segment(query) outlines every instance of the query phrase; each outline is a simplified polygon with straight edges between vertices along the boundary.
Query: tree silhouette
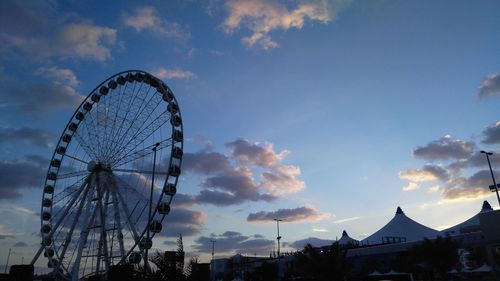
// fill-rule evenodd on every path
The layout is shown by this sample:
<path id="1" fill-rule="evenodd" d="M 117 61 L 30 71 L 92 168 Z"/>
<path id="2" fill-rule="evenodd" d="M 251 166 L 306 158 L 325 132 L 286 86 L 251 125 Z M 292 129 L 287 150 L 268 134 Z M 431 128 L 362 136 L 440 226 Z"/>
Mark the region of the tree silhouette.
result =
<path id="1" fill-rule="evenodd" d="M 459 242 L 454 240 L 450 237 L 442 237 L 438 236 L 436 239 L 432 240 L 426 238 L 420 243 L 409 249 L 407 257 L 408 261 L 412 261 L 414 265 L 418 266 L 422 269 L 422 273 L 432 280 L 436 280 L 438 274 L 441 280 L 448 280 L 448 271 L 449 271 L 459 264 L 458 250 Z"/>
<path id="2" fill-rule="evenodd" d="M 331 246 L 320 248 L 315 248 L 309 244 L 300 252 L 296 256 L 289 270 L 286 274 L 288 279 L 297 278 L 301 278 L 301 280 L 320 281 L 330 281 L 343 280 L 348 276 L 350 268 L 350 262 L 345 258 L 346 250 L 340 247 L 338 243 L 334 242 Z"/>

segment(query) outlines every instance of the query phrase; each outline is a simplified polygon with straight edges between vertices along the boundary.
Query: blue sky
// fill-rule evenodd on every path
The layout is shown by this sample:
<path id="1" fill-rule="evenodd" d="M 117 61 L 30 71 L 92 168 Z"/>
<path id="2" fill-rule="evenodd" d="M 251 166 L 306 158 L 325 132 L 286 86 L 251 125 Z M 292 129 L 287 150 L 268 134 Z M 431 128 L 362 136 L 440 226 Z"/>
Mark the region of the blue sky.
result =
<path id="1" fill-rule="evenodd" d="M 216 0 L 212 1 L 122 1 L 103 4 L 99 1 L 3 1 L 0 5 L 0 147 L 1 155 L 0 214 L 0 264 L 4 264 L 9 246 L 13 250 L 12 263 L 30 259 L 39 241 L 39 211 L 44 175 L 59 135 L 82 99 L 107 77 L 125 69 L 140 69 L 154 74 L 169 85 L 178 99 L 184 119 L 186 161 L 171 215 L 167 221 L 171 230 L 156 238 L 153 248 L 174 249 L 175 233 L 183 232 L 187 252 L 208 262 L 211 247 L 207 241 L 216 237 L 216 255 L 226 256 L 236 252 L 266 254 L 274 248 L 275 226 L 269 218 L 284 217 L 281 227 L 285 250 L 293 250 L 294 242 L 309 238 L 334 239 L 345 229 L 353 238 L 361 239 L 374 232 L 392 217 L 398 205 L 407 215 L 430 227 L 442 229 L 460 222 L 479 212 L 483 199 L 498 207 L 495 196 L 486 187 L 492 182 L 481 149 L 500 152 L 500 121 L 497 114 L 500 98 L 500 3 L 494 0 L 474 1 L 335 1 Z M 494 170 L 500 163 L 498 153 L 492 156 Z M 222 200 L 220 196 L 230 194 L 230 199 Z"/>

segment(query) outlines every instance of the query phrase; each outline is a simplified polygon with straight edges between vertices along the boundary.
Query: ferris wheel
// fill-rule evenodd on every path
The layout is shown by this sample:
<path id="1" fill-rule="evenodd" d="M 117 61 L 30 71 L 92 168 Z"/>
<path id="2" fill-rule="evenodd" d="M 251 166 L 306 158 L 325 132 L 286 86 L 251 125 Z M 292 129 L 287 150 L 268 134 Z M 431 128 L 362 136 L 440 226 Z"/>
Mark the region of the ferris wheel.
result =
<path id="1" fill-rule="evenodd" d="M 183 132 L 182 119 L 178 103 L 171 89 L 159 79 L 144 71 L 132 70 L 115 74 L 98 85 L 83 101 L 72 116 L 63 131 L 51 159 L 47 173 L 41 203 L 41 246 L 33 259 L 32 264 L 43 254 L 47 260 L 47 265 L 59 279 L 76 280 L 94 275 L 106 275 L 110 266 L 127 263 L 148 265 L 147 260 L 148 251 L 152 246 L 152 238 L 162 230 L 163 219 L 168 215 L 181 171 L 183 151 Z"/>

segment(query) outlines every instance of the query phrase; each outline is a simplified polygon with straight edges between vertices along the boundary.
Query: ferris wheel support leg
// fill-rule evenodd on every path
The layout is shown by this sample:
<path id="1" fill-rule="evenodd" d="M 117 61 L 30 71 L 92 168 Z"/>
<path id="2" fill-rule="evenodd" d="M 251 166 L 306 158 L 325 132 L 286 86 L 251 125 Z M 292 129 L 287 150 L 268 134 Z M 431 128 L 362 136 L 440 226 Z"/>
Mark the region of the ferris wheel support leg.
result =
<path id="1" fill-rule="evenodd" d="M 134 224 L 131 221 L 131 215 L 128 209 L 128 207 L 121 194 L 121 193 L 115 190 L 114 189 L 115 194 L 117 194 L 124 209 L 130 229 L 131 229 L 134 236 L 134 239 L 136 243 L 139 243 L 140 237 L 138 234 Z"/>
<path id="2" fill-rule="evenodd" d="M 84 216 L 84 224 L 85 228 L 81 231 L 80 240 L 78 246 L 77 254 L 72 271 L 71 276 L 72 274 L 72 281 L 78 281 L 79 270 L 83 249 L 87 241 L 88 235 L 90 231 L 91 225 L 93 224 L 98 208 L 94 208 L 91 216 L 89 216 L 91 212 L 92 200 L 89 200 L 86 205 L 86 210 Z M 95 186 L 95 182 L 93 180 L 91 186 Z"/>
<path id="3" fill-rule="evenodd" d="M 85 206 L 85 202 L 90 202 L 92 199 L 92 192 L 88 192 L 93 188 L 86 188 L 82 196 L 82 199 L 79 204 L 77 212 L 73 221 L 71 225 L 70 231 L 68 232 L 64 241 L 63 248 L 63 249 L 59 257 L 59 261 L 57 265 L 54 269 L 54 272 L 59 272 L 59 269 L 65 256 L 65 254 L 69 245 L 75 228 L 82 211 L 84 206 Z"/>
<path id="4" fill-rule="evenodd" d="M 106 218 L 106 212 L 107 208 L 103 204 L 103 194 L 104 186 L 101 184 L 99 175 L 97 175 L 97 179 L 96 181 L 97 185 L 96 187 L 97 191 L 97 195 L 98 201 L 97 201 L 99 212 L 100 221 L 101 227 L 100 240 L 98 254 L 97 272 L 99 272 L 100 260 L 100 255 L 104 253 L 104 259 L 105 271 L 109 270 L 109 262 L 107 244 Z M 104 193 L 108 194 L 105 190 Z M 106 198 L 108 198 L 107 196 L 106 194 Z"/>
<path id="5" fill-rule="evenodd" d="M 42 252 L 45 247 L 43 244 L 42 244 L 37 252 L 33 258 L 30 264 L 32 265 L 36 264 L 35 263 L 38 259 Z"/>
<path id="6" fill-rule="evenodd" d="M 117 194 L 119 200 L 122 205 L 125 212 L 126 218 L 127 223 L 132 231 L 132 233 L 134 237 L 135 243 L 130 249 L 127 253 L 127 254 L 123 256 L 119 263 L 121 263 L 125 261 L 125 257 L 129 255 L 135 248 L 139 242 L 140 238 L 140 237 L 137 232 L 134 225 L 131 221 L 131 215 L 125 202 L 120 192 L 116 191 L 116 185 L 115 188 L 111 190 L 115 195 Z"/>
<path id="7" fill-rule="evenodd" d="M 55 231 L 59 226 L 67 215 L 72 206 L 78 198 L 81 193 L 84 189 L 88 182 L 88 177 L 81 186 L 77 192 L 76 196 L 73 197 L 73 198 L 67 206 L 58 222 L 53 226 L 52 230 L 47 237 L 53 238 L 52 237 Z M 31 262 L 32 265 L 36 262 L 44 248 L 45 248 L 45 244 L 44 246 L 43 243 L 35 255 Z"/>
<path id="8" fill-rule="evenodd" d="M 115 192 L 115 187 L 112 182 L 110 186 L 110 191 L 112 196 L 115 219 L 118 229 L 118 236 L 119 244 L 121 259 L 125 259 L 125 254 L 123 238 L 123 234 L 119 209 L 118 204 L 118 199 Z"/>

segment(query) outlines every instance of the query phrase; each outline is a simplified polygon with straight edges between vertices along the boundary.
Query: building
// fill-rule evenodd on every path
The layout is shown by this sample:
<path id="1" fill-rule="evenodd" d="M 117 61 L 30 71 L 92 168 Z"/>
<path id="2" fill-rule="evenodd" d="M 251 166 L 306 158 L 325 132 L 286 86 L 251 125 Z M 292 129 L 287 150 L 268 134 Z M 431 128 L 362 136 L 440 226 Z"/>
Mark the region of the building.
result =
<path id="1" fill-rule="evenodd" d="M 336 241 L 342 249 L 347 249 L 346 258 L 352 262 L 351 272 L 354 280 L 382 280 L 386 279 L 397 280 L 412 280 L 412 274 L 408 272 L 399 272 L 393 268 L 400 257 L 424 241 L 439 241 L 443 239 L 457 242 L 459 245 L 460 265 L 447 273 L 458 278 L 471 277 L 478 278 L 482 280 L 500 280 L 500 210 L 493 210 L 488 202 L 484 201 L 481 210 L 469 219 L 445 230 L 439 231 L 426 226 L 408 217 L 401 208 L 397 207 L 395 214 L 385 225 L 363 240 L 359 241 L 350 237 L 344 229 L 341 239 Z M 276 266 L 277 274 L 280 280 L 284 277 L 287 269 L 294 260 L 294 255 L 284 256 L 280 258 L 248 257 L 239 254 L 229 258 L 212 260 L 210 267 L 211 273 L 211 280 L 219 280 L 230 277 L 229 280 L 244 280 L 246 276 L 264 264 L 272 264 Z M 480 262 L 471 262 L 471 251 L 477 250 L 484 252 L 484 260 Z M 329 246 L 325 246 L 316 248 L 320 254 Z"/>

